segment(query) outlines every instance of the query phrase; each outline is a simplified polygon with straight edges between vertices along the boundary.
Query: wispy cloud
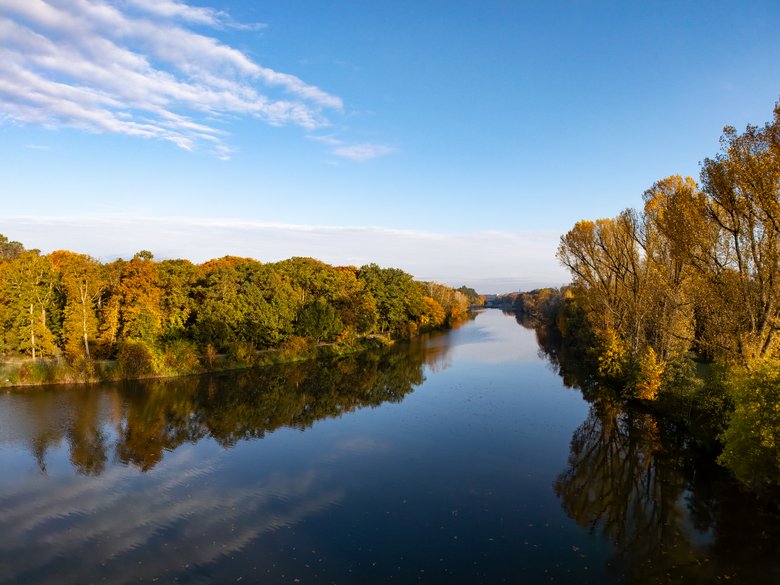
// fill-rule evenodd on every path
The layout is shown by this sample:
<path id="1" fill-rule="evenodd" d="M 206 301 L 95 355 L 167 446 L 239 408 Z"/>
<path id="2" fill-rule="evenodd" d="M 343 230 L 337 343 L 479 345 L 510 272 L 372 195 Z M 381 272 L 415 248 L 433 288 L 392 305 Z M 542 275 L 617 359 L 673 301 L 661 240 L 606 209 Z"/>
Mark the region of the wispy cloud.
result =
<path id="1" fill-rule="evenodd" d="M 103 258 L 130 257 L 141 248 L 151 249 L 159 258 L 185 258 L 198 262 L 227 255 L 249 256 L 265 262 L 273 262 L 295 256 L 315 257 L 331 264 L 359 266 L 373 262 L 383 266 L 398 267 L 423 280 L 433 280 L 457 286 L 469 285 L 481 292 L 502 292 L 563 284 L 569 278 L 554 257 L 559 237 L 558 232 L 475 232 L 448 234 L 367 226 L 327 226 L 273 223 L 238 219 L 96 215 L 87 217 L 0 217 L 0 233 L 31 248 L 39 248 L 45 252 L 63 248 Z"/>
<path id="2" fill-rule="evenodd" d="M 0 118 L 54 128 L 65 126 L 89 131 L 167 140 L 188 151 L 205 148 L 226 159 L 231 152 L 224 133 L 215 122 L 228 116 L 252 116 L 273 125 L 293 124 L 311 131 L 329 125 L 324 112 L 343 109 L 342 99 L 296 77 L 255 63 L 246 54 L 187 26 L 242 28 L 225 13 L 213 9 L 191 6 L 175 0 L 127 0 L 118 3 L 105 0 L 1 0 L 0 11 Z"/>
<path id="3" fill-rule="evenodd" d="M 386 145 L 376 144 L 356 144 L 354 145 L 346 145 L 335 148 L 330 152 L 337 156 L 360 162 L 372 159 L 392 153 L 395 149 Z"/>
<path id="4" fill-rule="evenodd" d="M 171 19 L 178 19 L 196 25 L 202 25 L 219 28 L 221 27 L 234 28 L 245 30 L 260 30 L 267 26 L 262 23 L 254 23 L 246 24 L 237 22 L 226 12 L 206 7 L 196 7 L 174 0 L 125 0 L 125 3 L 149 14 L 159 17 Z"/>
<path id="5" fill-rule="evenodd" d="M 311 134 L 306 137 L 312 140 L 333 147 L 330 152 L 336 156 L 358 162 L 362 162 L 390 154 L 397 151 L 395 148 L 386 145 L 369 143 L 359 144 L 348 144 L 343 140 L 332 134 Z"/>

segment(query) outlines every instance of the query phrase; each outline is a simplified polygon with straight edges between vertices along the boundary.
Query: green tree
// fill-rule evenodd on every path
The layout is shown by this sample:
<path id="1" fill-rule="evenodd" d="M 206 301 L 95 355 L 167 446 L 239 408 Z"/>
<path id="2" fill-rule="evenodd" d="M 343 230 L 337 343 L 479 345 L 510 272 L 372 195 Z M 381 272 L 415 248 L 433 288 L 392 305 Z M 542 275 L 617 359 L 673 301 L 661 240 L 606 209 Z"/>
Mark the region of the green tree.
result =
<path id="1" fill-rule="evenodd" d="M 765 489 L 780 486 L 780 368 L 777 363 L 764 362 L 752 372 L 740 371 L 732 372 L 728 381 L 728 387 L 736 406 L 730 418 L 728 426 L 722 436 L 724 449 L 718 461 L 726 466 L 740 482 L 756 491 L 761 491 Z"/>
<path id="2" fill-rule="evenodd" d="M 16 241 L 9 241 L 7 237 L 1 234 L 0 235 L 0 264 L 9 261 L 13 260 L 21 255 L 25 250 L 22 244 Z"/>
<path id="3" fill-rule="evenodd" d="M 276 264 L 277 269 L 286 274 L 298 294 L 302 305 L 307 305 L 316 300 L 321 299 L 333 306 L 342 324 L 356 333 L 366 333 L 373 329 L 377 316 L 374 298 L 358 278 L 356 269 L 352 267 L 335 267 L 311 258 L 296 257 Z"/>
<path id="4" fill-rule="evenodd" d="M 50 258 L 43 256 L 37 251 L 26 251 L 3 266 L 0 297 L 3 307 L 2 314 L 5 321 L 4 325 L 7 347 L 13 350 L 29 354 L 33 359 L 56 353 L 55 339 L 48 324 L 48 312 L 52 304 L 55 294 L 56 275 Z"/>
<path id="5" fill-rule="evenodd" d="M 195 320 L 195 335 L 202 344 L 212 343 L 224 349 L 228 344 L 240 341 L 248 341 L 261 346 L 274 346 L 292 333 L 293 325 L 301 300 L 286 276 L 270 265 L 264 265 L 254 260 L 228 257 L 203 265 L 204 274 L 197 288 L 197 306 Z"/>
<path id="6" fill-rule="evenodd" d="M 377 325 L 379 332 L 401 337 L 410 335 L 414 333 L 421 316 L 425 313 L 424 292 L 423 287 L 414 281 L 412 276 L 399 269 L 391 268 L 381 268 L 375 264 L 370 264 L 360 268 L 357 274 L 358 279 L 362 281 L 375 300 L 377 311 Z"/>
<path id="7" fill-rule="evenodd" d="M 178 259 L 176 260 L 166 260 L 158 263 L 157 267 L 163 292 L 160 302 L 162 317 L 162 335 L 167 341 L 185 337 L 194 309 L 194 289 L 200 275 L 200 269 L 187 260 Z"/>
<path id="8" fill-rule="evenodd" d="M 332 341 L 343 331 L 344 326 L 339 318 L 335 308 L 324 299 L 320 297 L 314 301 L 308 303 L 299 310 L 296 322 L 296 332 L 300 335 L 319 341 Z"/>

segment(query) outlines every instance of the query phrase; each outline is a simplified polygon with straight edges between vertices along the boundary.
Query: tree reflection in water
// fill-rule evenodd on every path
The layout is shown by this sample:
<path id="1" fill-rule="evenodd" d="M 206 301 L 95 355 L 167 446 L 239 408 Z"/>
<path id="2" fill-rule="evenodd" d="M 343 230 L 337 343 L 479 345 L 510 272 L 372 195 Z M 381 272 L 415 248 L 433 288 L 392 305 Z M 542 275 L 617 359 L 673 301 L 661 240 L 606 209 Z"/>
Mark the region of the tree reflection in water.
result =
<path id="1" fill-rule="evenodd" d="M 671 422 L 625 406 L 593 382 L 582 354 L 561 345 L 559 335 L 544 325 L 519 319 L 520 324 L 534 329 L 543 354 L 568 387 L 578 388 L 591 404 L 588 416 L 572 435 L 568 465 L 553 484 L 566 514 L 594 535 L 599 535 L 612 543 L 615 552 L 611 564 L 614 571 L 630 583 L 780 583 L 780 516 L 775 504 L 760 503 L 741 491 L 726 472 L 714 464 L 712 454 L 703 452 L 690 436 Z"/>
<path id="2" fill-rule="evenodd" d="M 684 508 L 685 479 L 680 471 L 684 464 L 680 457 L 664 450 L 657 422 L 650 415 L 623 411 L 614 403 L 604 400 L 592 405 L 588 418 L 573 434 L 568 468 L 557 479 L 554 487 L 566 513 L 578 523 L 593 532 L 600 532 L 615 545 L 617 569 L 628 572 L 631 582 L 654 582 L 663 580 L 670 570 L 680 570 L 690 566 L 694 574 L 699 572 L 701 552 L 693 545 L 695 539 Z"/>
<path id="3" fill-rule="evenodd" d="M 173 451 L 180 445 L 210 437 L 224 447 L 230 447 L 243 440 L 258 439 L 282 427 L 306 429 L 320 419 L 338 416 L 360 408 L 377 406 L 385 402 L 399 402 L 424 381 L 424 365 L 434 368 L 446 366 L 447 342 L 431 344 L 424 338 L 383 351 L 369 351 L 328 361 L 313 361 L 228 373 L 172 379 L 124 382 L 111 386 L 65 389 L 17 397 L 30 416 L 16 432 L 22 434 L 42 472 L 46 473 L 46 455 L 49 448 L 67 441 L 71 464 L 83 475 L 100 475 L 110 459 L 134 466 L 144 472 L 151 470 L 162 460 L 166 451 Z"/>

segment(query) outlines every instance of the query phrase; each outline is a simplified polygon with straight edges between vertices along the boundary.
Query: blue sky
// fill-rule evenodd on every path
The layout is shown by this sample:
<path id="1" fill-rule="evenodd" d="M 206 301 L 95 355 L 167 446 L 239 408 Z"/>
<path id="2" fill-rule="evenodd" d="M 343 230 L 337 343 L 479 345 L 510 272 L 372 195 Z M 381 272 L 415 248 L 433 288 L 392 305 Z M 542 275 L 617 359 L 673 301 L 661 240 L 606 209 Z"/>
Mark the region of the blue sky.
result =
<path id="1" fill-rule="evenodd" d="M 640 207 L 642 192 L 658 179 L 677 173 L 697 177 L 700 160 L 717 153 L 722 126 L 766 122 L 780 93 L 780 4 L 776 2 L 644 2 L 374 1 L 247 2 L 155 0 L 0 0 L 0 172 L 2 176 L 0 233 L 43 251 L 66 248 L 108 259 L 148 248 L 159 257 L 184 257 L 199 261 L 228 254 L 248 255 L 266 262 L 303 254 L 337 264 L 376 263 L 404 268 L 418 277 L 494 292 L 561 284 L 569 278 L 553 257 L 559 236 L 580 219 L 613 216 L 626 207 Z"/>

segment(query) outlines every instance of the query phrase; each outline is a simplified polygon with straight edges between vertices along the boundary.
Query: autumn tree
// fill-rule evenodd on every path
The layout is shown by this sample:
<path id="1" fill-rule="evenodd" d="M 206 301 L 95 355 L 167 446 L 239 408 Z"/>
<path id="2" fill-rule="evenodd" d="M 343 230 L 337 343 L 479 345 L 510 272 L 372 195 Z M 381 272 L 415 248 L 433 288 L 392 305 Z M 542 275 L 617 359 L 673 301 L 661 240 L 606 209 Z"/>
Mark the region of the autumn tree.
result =
<path id="1" fill-rule="evenodd" d="M 90 344 L 96 340 L 98 329 L 98 304 L 106 287 L 102 267 L 98 261 L 88 256 L 60 250 L 51 255 L 60 277 L 60 285 L 64 292 L 65 300 L 63 332 L 65 353 L 72 359 L 81 357 L 92 358 Z"/>
<path id="2" fill-rule="evenodd" d="M 657 182 L 645 192 L 643 247 L 649 271 L 649 282 L 652 289 L 651 302 L 654 317 L 649 334 L 652 346 L 662 359 L 680 357 L 695 344 L 696 310 L 701 283 L 700 277 L 693 268 L 695 262 L 711 245 L 714 236 L 703 223 L 704 197 L 691 177 L 672 176 Z"/>
<path id="3" fill-rule="evenodd" d="M 704 161 L 701 174 L 702 185 L 706 196 L 706 220 L 718 231 L 715 246 L 699 266 L 708 279 L 711 298 L 719 300 L 719 307 L 727 308 L 732 317 L 728 324 L 733 340 L 733 347 L 724 347 L 730 359 L 749 365 L 778 353 L 778 331 L 780 321 L 780 102 L 775 108 L 773 121 L 762 127 L 748 126 L 743 134 L 738 134 L 733 127 L 726 127 L 721 141 L 721 152 L 715 157 Z"/>
<path id="4" fill-rule="evenodd" d="M 48 312 L 54 299 L 56 278 L 51 259 L 42 255 L 37 251 L 26 251 L 2 267 L 2 274 L 0 298 L 3 308 L 2 312 L 7 348 L 29 354 L 33 359 L 56 353 L 55 339 L 48 324 Z"/>
<path id="5" fill-rule="evenodd" d="M 560 260 L 572 273 L 583 304 L 592 321 L 597 334 L 606 339 L 615 333 L 627 344 L 630 352 L 635 355 L 644 347 L 646 336 L 646 328 L 649 320 L 647 300 L 648 292 L 648 274 L 638 246 L 640 226 L 638 216 L 631 210 L 627 210 L 613 219 L 602 219 L 595 221 L 580 221 L 566 234 L 562 236 L 557 255 Z"/>
<path id="6" fill-rule="evenodd" d="M 123 268 L 127 262 L 122 259 L 118 259 L 101 267 L 101 274 L 104 284 L 104 293 L 97 301 L 98 327 L 97 343 L 100 355 L 104 357 L 109 357 L 114 355 L 120 332 L 120 314 L 122 302 L 122 290 L 120 286 Z"/>
<path id="7" fill-rule="evenodd" d="M 427 282 L 422 284 L 427 297 L 433 300 L 440 305 L 445 314 L 445 320 L 448 325 L 453 325 L 465 319 L 468 313 L 469 303 L 468 297 L 463 292 L 435 282 Z"/>
<path id="8" fill-rule="evenodd" d="M 147 251 L 141 251 L 135 255 L 133 259 L 123 265 L 120 277 L 119 287 L 120 299 L 120 312 L 119 316 L 120 334 L 122 338 L 142 341 L 150 345 L 155 344 L 162 330 L 162 302 L 163 290 L 157 266 L 151 253 Z"/>

